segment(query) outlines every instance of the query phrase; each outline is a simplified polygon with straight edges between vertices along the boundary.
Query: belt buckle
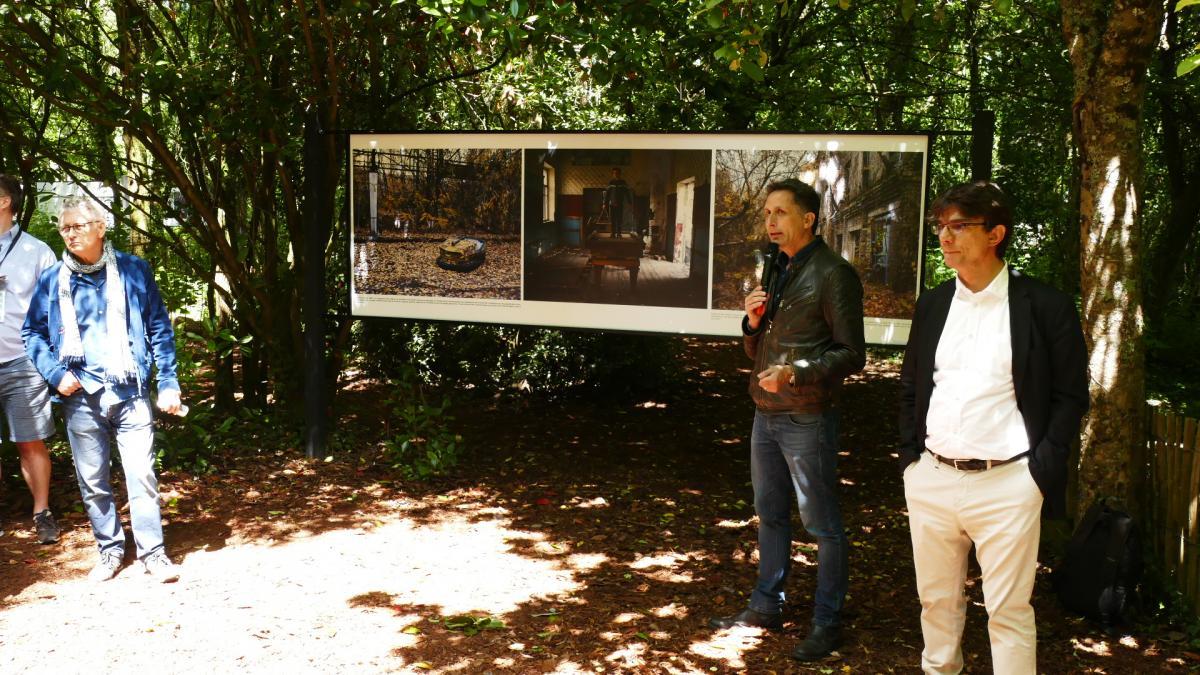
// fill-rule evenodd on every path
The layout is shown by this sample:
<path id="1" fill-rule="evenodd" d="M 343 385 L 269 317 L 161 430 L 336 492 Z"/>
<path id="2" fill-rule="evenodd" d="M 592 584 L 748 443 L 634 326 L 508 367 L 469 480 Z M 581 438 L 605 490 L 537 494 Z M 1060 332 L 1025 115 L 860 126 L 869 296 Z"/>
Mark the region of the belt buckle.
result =
<path id="1" fill-rule="evenodd" d="M 979 469 L 970 468 L 970 463 L 976 460 L 966 459 L 959 459 L 957 458 L 952 460 L 953 462 L 953 466 L 956 470 L 965 471 L 976 471 Z M 963 465 L 961 468 L 958 464 L 962 461 Z"/>

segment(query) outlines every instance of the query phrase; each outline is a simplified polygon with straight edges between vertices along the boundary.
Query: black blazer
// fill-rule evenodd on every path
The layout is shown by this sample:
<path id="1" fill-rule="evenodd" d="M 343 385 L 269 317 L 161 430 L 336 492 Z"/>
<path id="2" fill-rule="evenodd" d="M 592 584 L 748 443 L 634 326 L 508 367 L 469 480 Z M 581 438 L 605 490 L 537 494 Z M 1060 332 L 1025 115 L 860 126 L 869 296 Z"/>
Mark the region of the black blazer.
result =
<path id="1" fill-rule="evenodd" d="M 1029 470 L 1044 495 L 1043 515 L 1049 518 L 1065 517 L 1068 458 L 1071 445 L 1078 439 L 1081 419 L 1088 409 L 1087 353 L 1079 318 L 1073 301 L 1067 294 L 1010 270 L 1009 301 L 1013 377 L 1016 399 L 1029 439 Z M 899 449 L 901 469 L 917 459 L 925 449 L 926 419 L 933 383 L 934 358 L 956 287 L 953 279 L 918 297 L 902 368 L 899 420 L 900 440 Z"/>

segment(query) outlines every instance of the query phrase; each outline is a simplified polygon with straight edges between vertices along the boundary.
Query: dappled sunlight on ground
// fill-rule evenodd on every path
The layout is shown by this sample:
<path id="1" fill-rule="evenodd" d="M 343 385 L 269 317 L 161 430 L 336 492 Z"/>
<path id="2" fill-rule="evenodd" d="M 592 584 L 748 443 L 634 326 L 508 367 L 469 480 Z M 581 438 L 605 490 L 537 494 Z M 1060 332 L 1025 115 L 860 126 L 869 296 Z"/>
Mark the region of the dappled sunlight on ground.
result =
<path id="1" fill-rule="evenodd" d="M 471 508 L 454 508 L 419 521 L 404 517 L 404 509 L 374 520 L 371 529 L 349 528 L 310 535 L 295 530 L 290 541 L 272 545 L 245 542 L 211 551 L 198 548 L 179 561 L 183 579 L 175 585 L 152 585 L 137 566 L 127 567 L 113 581 L 97 586 L 84 578 L 92 562 L 90 555 L 79 555 L 65 565 L 73 579 L 29 584 L 20 595 L 8 598 L 0 618 L 0 633 L 8 645 L 18 645 L 30 631 L 39 631 L 46 612 L 71 614 L 81 624 L 71 647 L 46 654 L 9 650 L 6 671 L 74 672 L 85 668 L 85 662 L 114 664 L 153 663 L 160 653 L 179 653 L 180 645 L 221 645 L 195 662 L 200 670 L 225 670 L 270 661 L 273 671 L 313 668 L 387 670 L 412 664 L 404 655 L 420 648 L 424 635 L 403 630 L 429 617 L 468 614 L 502 616 L 534 600 L 551 599 L 565 603 L 582 585 L 577 576 L 603 564 L 608 557 L 595 553 L 538 557 L 512 553 L 513 539 L 544 539 L 544 534 L 515 531 L 502 519 L 473 519 L 463 514 Z M 469 659 L 438 667 L 439 672 L 476 672 L 479 664 Z M 73 539 L 85 545 L 90 532 L 75 531 Z M 483 504 L 474 504 L 476 512 L 490 511 Z M 188 670 L 186 657 L 179 669 Z"/>
<path id="2" fill-rule="evenodd" d="M 743 657 L 744 653 L 757 647 L 761 643 L 764 630 L 755 628 L 733 628 L 716 632 L 707 639 L 693 641 L 689 648 L 689 652 L 710 659 L 722 662 L 725 667 L 732 669 L 739 669 L 747 667 Z"/>
<path id="3" fill-rule="evenodd" d="M 745 362 L 740 346 L 731 341 L 683 352 L 699 364 L 685 385 L 654 395 L 651 406 L 587 400 L 543 401 L 522 397 L 478 403 L 461 429 L 468 452 L 454 475 L 407 483 L 368 450 L 327 461 L 304 460 L 296 449 L 230 458 L 219 474 L 203 476 L 163 472 L 167 545 L 184 575 L 178 584 L 154 585 L 132 567 L 100 587 L 83 580 L 94 561 L 94 543 L 67 467 L 56 467 L 56 508 L 68 530 L 59 546 L 38 547 L 10 511 L 0 549 L 0 671 L 9 672 L 338 673 L 767 673 L 915 671 L 922 643 L 902 487 L 879 411 L 895 401 L 895 363 L 873 362 L 847 385 L 841 462 L 844 514 L 852 547 L 850 592 L 845 619 L 847 642 L 838 655 L 809 667 L 787 658 L 811 622 L 816 550 L 796 518 L 785 625 L 778 634 L 743 628 L 712 632 L 706 621 L 741 610 L 755 578 L 757 550 L 746 441 L 752 411 L 736 366 Z M 1036 595 L 1041 665 L 1046 672 L 1184 672 L 1197 662 L 1184 647 L 1153 635 L 1108 637 L 1059 611 L 1042 568 Z M 972 571 L 964 646 L 968 673 L 991 671 L 978 574 Z M 382 399 L 369 387 L 360 392 L 367 399 Z M 374 420 L 360 400 L 361 421 Z"/>
<path id="4" fill-rule="evenodd" d="M 403 521 L 376 530 L 375 535 L 395 544 L 379 551 L 379 555 L 390 555 L 384 551 L 389 550 L 396 569 L 390 574 L 364 581 L 373 589 L 392 593 L 394 602 L 436 608 L 443 616 L 475 612 L 496 616 L 512 611 L 533 597 L 549 597 L 575 590 L 579 583 L 573 579 L 569 557 L 565 562 L 536 559 L 511 553 L 507 542 L 512 533 L 499 521 L 471 523 L 461 518 L 448 516 L 439 522 L 418 525 Z"/>

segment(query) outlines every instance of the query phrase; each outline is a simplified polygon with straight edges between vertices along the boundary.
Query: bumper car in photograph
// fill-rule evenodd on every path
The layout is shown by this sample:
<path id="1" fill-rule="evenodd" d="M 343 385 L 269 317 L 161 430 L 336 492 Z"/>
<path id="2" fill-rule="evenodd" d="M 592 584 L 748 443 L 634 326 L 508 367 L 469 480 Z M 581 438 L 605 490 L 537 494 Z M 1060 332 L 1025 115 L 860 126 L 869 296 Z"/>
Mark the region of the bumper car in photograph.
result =
<path id="1" fill-rule="evenodd" d="M 468 272 L 474 270 L 485 262 L 486 246 L 485 242 L 479 239 L 468 237 L 450 237 L 440 245 L 436 264 L 443 269 L 461 272 Z"/>

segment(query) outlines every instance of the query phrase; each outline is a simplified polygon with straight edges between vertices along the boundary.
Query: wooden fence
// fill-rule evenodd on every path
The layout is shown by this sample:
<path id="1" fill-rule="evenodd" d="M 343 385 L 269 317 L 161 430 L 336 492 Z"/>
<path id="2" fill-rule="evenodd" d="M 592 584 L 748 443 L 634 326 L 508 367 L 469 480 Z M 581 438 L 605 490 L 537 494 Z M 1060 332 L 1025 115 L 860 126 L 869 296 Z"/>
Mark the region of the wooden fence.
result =
<path id="1" fill-rule="evenodd" d="M 1144 531 L 1149 540 L 1150 551 L 1166 579 L 1173 579 L 1194 610 L 1200 613 L 1200 424 L 1197 420 L 1159 411 L 1150 407 L 1148 419 L 1147 491 L 1144 506 L 1146 527 Z"/>

